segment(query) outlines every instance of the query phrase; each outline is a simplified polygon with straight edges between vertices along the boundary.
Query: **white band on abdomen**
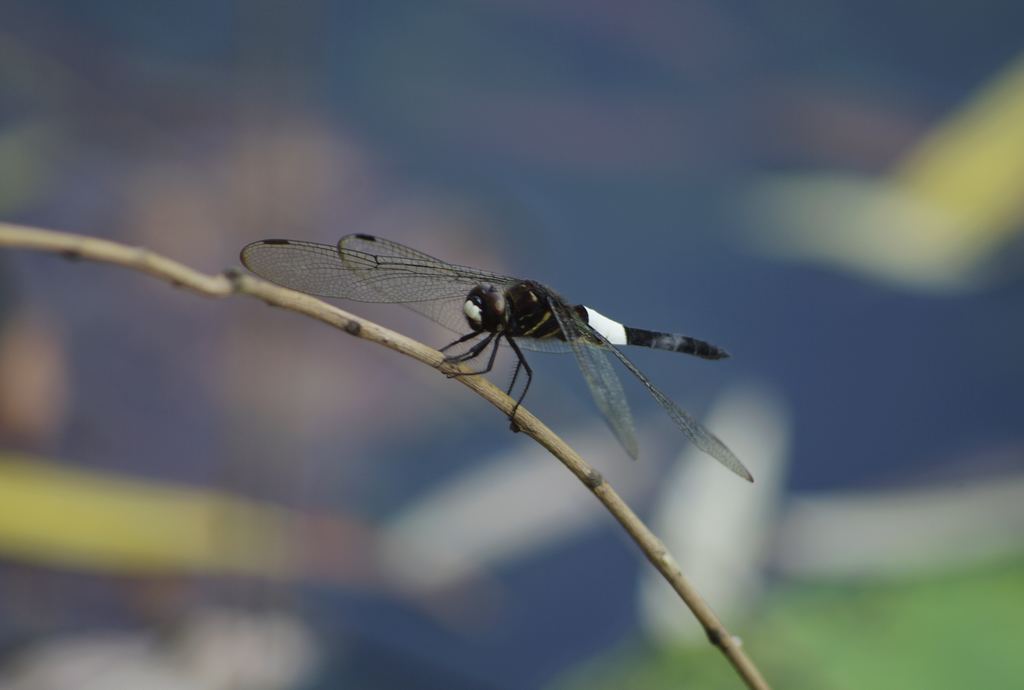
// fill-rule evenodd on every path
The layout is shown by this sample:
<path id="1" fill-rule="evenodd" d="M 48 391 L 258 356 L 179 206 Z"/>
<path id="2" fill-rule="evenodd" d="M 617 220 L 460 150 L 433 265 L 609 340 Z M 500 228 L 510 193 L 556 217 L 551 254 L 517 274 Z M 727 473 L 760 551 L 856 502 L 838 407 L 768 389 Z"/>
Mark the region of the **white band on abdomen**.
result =
<path id="1" fill-rule="evenodd" d="M 607 339 L 611 344 L 618 345 L 627 345 L 625 327 L 621 324 L 606 317 L 595 310 L 589 307 L 584 306 L 588 315 L 588 322 L 591 327 Z"/>

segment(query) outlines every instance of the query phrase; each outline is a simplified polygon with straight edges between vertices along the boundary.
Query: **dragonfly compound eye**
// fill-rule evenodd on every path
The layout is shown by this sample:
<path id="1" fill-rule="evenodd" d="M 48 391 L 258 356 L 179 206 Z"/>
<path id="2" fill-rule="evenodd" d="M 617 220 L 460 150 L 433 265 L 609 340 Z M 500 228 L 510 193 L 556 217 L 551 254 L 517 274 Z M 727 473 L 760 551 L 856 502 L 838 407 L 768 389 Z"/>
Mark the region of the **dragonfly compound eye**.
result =
<path id="1" fill-rule="evenodd" d="M 494 285 L 482 284 L 473 288 L 463 306 L 463 312 L 471 328 L 492 333 L 496 332 L 502 329 L 506 321 L 506 300 L 503 290 Z"/>
<path id="2" fill-rule="evenodd" d="M 463 311 L 471 327 L 479 330 L 482 325 L 482 309 L 473 298 L 471 298 L 466 300 L 463 306 Z"/>

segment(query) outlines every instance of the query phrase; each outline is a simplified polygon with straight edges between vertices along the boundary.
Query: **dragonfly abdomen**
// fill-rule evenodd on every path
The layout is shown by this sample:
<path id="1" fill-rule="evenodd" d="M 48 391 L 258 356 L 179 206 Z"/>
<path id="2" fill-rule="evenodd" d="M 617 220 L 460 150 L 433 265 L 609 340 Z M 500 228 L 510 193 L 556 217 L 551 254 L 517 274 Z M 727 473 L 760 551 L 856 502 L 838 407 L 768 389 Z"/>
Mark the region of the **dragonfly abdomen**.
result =
<path id="1" fill-rule="evenodd" d="M 711 360 L 726 359 L 730 355 L 722 348 L 702 340 L 683 335 L 658 332 L 625 326 L 601 314 L 592 308 L 580 305 L 575 308 L 577 312 L 591 327 L 605 338 L 611 345 L 626 345 L 646 347 L 684 353 Z"/>
<path id="2" fill-rule="evenodd" d="M 629 345 L 646 347 L 684 353 L 711 360 L 723 359 L 729 357 L 729 353 L 722 348 L 702 340 L 683 335 L 655 332 L 644 329 L 625 327 L 627 341 Z"/>

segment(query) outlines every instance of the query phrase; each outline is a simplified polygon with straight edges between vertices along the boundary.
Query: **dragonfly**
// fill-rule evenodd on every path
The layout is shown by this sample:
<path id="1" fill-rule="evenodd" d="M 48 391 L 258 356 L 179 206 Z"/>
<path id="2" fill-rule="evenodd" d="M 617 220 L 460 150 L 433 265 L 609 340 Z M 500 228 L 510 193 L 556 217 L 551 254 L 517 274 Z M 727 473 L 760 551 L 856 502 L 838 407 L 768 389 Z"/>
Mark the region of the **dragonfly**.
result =
<path id="1" fill-rule="evenodd" d="M 730 356 L 724 349 L 694 337 L 625 326 L 584 305 L 573 305 L 551 288 L 539 282 L 450 263 L 394 241 L 367 234 L 350 234 L 331 245 L 299 240 L 268 239 L 250 243 L 240 252 L 243 265 L 255 274 L 275 284 L 314 296 L 365 302 L 402 304 L 460 336 L 440 350 L 446 354 L 463 344 L 463 351 L 445 355 L 447 364 L 460 364 L 486 357 L 486 362 L 478 371 L 462 371 L 452 375 L 480 375 L 492 371 L 500 344 L 507 343 L 517 360 L 507 393 L 511 396 L 521 371 L 526 381 L 509 416 L 513 431 L 518 429 L 514 418 L 531 384 L 534 374 L 522 350 L 573 353 L 599 411 L 626 452 L 635 459 L 639 456 L 635 428 L 622 384 L 612 365 L 614 359 L 632 373 L 695 446 L 744 479 L 754 481 L 750 472 L 721 440 L 657 388 L 619 348 L 628 345 L 682 353 L 716 361 Z"/>

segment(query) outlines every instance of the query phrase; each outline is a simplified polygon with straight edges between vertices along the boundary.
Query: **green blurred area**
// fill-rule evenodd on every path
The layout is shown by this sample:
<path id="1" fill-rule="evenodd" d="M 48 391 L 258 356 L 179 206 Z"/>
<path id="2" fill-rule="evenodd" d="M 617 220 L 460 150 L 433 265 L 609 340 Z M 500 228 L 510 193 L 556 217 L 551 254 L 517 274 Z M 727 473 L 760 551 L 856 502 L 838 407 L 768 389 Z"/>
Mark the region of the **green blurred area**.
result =
<path id="1" fill-rule="evenodd" d="M 973 571 L 874 584 L 792 585 L 767 598 L 759 615 L 742 625 L 745 646 L 774 687 L 795 690 L 909 689 L 1018 688 L 1024 680 L 1024 657 L 1019 623 L 1024 597 L 1024 560 Z M 636 642 L 552 686 L 558 690 L 653 690 L 687 688 L 738 688 L 737 678 L 716 649 L 700 644 L 684 649 L 654 649 Z"/>

